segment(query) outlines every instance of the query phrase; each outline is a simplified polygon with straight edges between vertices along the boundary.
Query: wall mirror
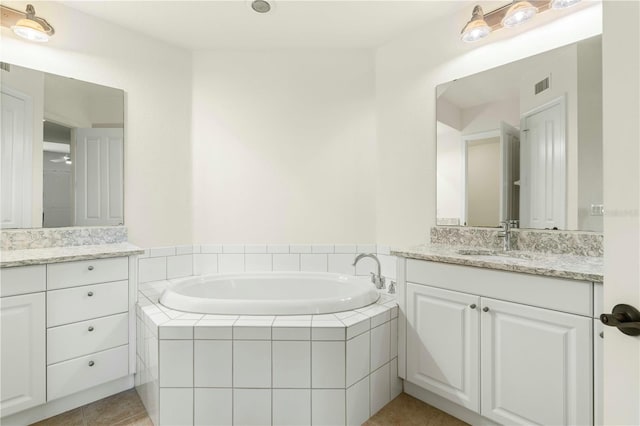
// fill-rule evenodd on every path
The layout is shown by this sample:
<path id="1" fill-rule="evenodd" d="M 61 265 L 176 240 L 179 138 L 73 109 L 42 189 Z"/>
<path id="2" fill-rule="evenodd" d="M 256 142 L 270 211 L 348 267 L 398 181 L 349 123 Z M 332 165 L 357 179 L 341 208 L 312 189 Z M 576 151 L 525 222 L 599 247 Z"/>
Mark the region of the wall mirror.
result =
<path id="1" fill-rule="evenodd" d="M 124 91 L 9 64 L 1 63 L 1 138 L 2 192 L 1 225 L 3 229 L 48 227 L 123 225 L 124 221 L 123 212 L 124 126 Z"/>
<path id="2" fill-rule="evenodd" d="M 577 230 L 602 232 L 603 223 L 602 154 L 602 60 L 601 37 L 596 37 L 437 86 L 437 225 L 496 227 L 503 220 L 515 221 L 523 228 Z"/>

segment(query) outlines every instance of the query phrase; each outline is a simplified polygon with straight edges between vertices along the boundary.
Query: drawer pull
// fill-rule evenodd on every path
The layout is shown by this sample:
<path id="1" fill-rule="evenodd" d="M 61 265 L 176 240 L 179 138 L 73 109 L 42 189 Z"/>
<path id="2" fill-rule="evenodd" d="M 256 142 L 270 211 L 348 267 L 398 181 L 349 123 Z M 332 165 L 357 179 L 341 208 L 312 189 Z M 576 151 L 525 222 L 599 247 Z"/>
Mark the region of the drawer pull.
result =
<path id="1" fill-rule="evenodd" d="M 471 309 L 475 309 L 476 308 L 476 304 L 472 304 L 469 306 Z"/>
<path id="2" fill-rule="evenodd" d="M 95 366 L 93 365 L 95 364 L 94 361 L 89 361 L 88 366 L 89 364 L 89 367 Z"/>
<path id="3" fill-rule="evenodd" d="M 89 326 L 88 329 L 89 333 L 90 332 L 94 331 L 94 327 L 93 326 Z"/>
<path id="4" fill-rule="evenodd" d="M 484 312 L 488 312 L 489 311 L 489 307 L 485 307 L 482 309 Z"/>
<path id="5" fill-rule="evenodd" d="M 88 266 L 88 270 L 90 271 L 94 270 L 94 267 L 92 266 Z"/>
<path id="6" fill-rule="evenodd" d="M 86 294 L 90 297 L 91 297 L 95 294 L 91 291 L 90 291 Z"/>

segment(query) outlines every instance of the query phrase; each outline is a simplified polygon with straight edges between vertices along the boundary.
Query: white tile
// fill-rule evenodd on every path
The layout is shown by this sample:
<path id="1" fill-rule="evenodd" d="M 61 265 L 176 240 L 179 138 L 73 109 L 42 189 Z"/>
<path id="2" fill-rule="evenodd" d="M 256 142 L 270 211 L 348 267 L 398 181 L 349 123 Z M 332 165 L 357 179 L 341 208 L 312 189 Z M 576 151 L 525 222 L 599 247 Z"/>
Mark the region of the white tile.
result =
<path id="1" fill-rule="evenodd" d="M 228 340 L 196 340 L 194 343 L 194 387 L 232 387 L 232 341 Z"/>
<path id="2" fill-rule="evenodd" d="M 181 246 L 177 246 L 175 247 L 176 251 L 176 255 L 194 254 L 194 246 L 192 245 L 183 245 Z"/>
<path id="3" fill-rule="evenodd" d="M 276 328 L 275 323 L 272 329 L 272 340 L 291 340 L 295 341 L 306 340 L 310 340 L 311 334 L 311 330 L 310 326 L 283 326 L 281 322 Z"/>
<path id="4" fill-rule="evenodd" d="M 194 391 L 194 425 L 203 426 L 227 426 L 232 424 L 232 417 L 233 413 L 232 406 L 233 398 L 232 389 L 218 389 L 196 388 Z"/>
<path id="5" fill-rule="evenodd" d="M 380 261 L 381 265 L 382 273 L 383 276 L 387 277 L 388 280 L 391 279 L 395 280 L 397 276 L 396 272 L 397 260 L 396 256 L 384 255 L 379 255 L 378 257 Z"/>
<path id="6" fill-rule="evenodd" d="M 311 245 L 295 244 L 293 244 L 289 246 L 289 252 L 293 254 L 294 253 L 299 253 L 297 254 L 304 253 L 311 253 Z"/>
<path id="7" fill-rule="evenodd" d="M 391 252 L 390 246 L 386 245 L 382 245 L 378 244 L 376 247 L 376 253 L 379 255 L 390 255 L 390 250 Z"/>
<path id="8" fill-rule="evenodd" d="M 353 263 L 355 256 L 354 254 L 328 254 L 328 272 L 335 273 L 339 273 L 351 275 L 355 275 L 355 268 L 353 265 Z"/>
<path id="9" fill-rule="evenodd" d="M 369 364 L 370 342 L 370 336 L 369 331 L 348 341 L 346 345 L 347 354 L 346 355 L 346 386 L 349 387 L 369 374 L 370 370 Z"/>
<path id="10" fill-rule="evenodd" d="M 153 248 L 149 249 L 149 257 L 161 257 L 172 256 L 176 255 L 176 251 L 175 247 L 156 247 L 158 248 Z"/>
<path id="11" fill-rule="evenodd" d="M 336 244 L 334 247 L 334 252 L 337 254 L 353 254 L 353 257 L 355 257 L 355 253 L 357 253 L 357 248 L 356 244 Z"/>
<path id="12" fill-rule="evenodd" d="M 272 271 L 272 254 L 245 254 L 245 271 L 249 272 L 262 271 Z"/>
<path id="13" fill-rule="evenodd" d="M 223 244 L 223 253 L 228 254 L 244 254 L 244 245 L 240 244 Z"/>
<path id="14" fill-rule="evenodd" d="M 234 399 L 233 403 L 234 421 L 234 425 L 251 426 L 263 426 L 271 424 L 271 389 L 234 389 Z"/>
<path id="15" fill-rule="evenodd" d="M 202 252 L 201 251 L 201 246 L 199 245 L 193 245 L 192 247 L 192 251 L 194 254 Z"/>
<path id="16" fill-rule="evenodd" d="M 390 385 L 389 364 L 387 364 L 375 371 L 370 376 L 370 387 L 371 391 L 370 408 L 370 415 L 372 416 L 387 404 L 390 400 Z"/>
<path id="17" fill-rule="evenodd" d="M 300 254 L 300 270 L 310 272 L 328 272 L 327 258 L 327 254 Z"/>
<path id="18" fill-rule="evenodd" d="M 344 388 L 345 384 L 345 342 L 328 342 L 314 341 L 312 344 L 312 388 Z"/>
<path id="19" fill-rule="evenodd" d="M 350 339 L 369 330 L 370 328 L 370 319 L 364 315 L 357 313 L 353 315 L 346 318 L 342 319 L 342 321 L 347 327 L 347 339 Z"/>
<path id="20" fill-rule="evenodd" d="M 244 253 L 250 254 L 267 253 L 267 248 L 266 244 L 249 244 L 244 246 Z"/>
<path id="21" fill-rule="evenodd" d="M 397 318 L 390 321 L 390 360 L 398 356 L 398 322 Z"/>
<path id="22" fill-rule="evenodd" d="M 218 272 L 218 254 L 194 254 L 194 275 L 199 275 L 214 274 Z"/>
<path id="23" fill-rule="evenodd" d="M 218 269 L 220 273 L 235 273 L 244 271 L 244 254 L 219 254 L 218 257 Z"/>
<path id="24" fill-rule="evenodd" d="M 289 245 L 287 244 L 272 244 L 267 246 L 267 251 L 268 253 L 281 254 L 288 254 L 289 252 Z"/>
<path id="25" fill-rule="evenodd" d="M 312 424 L 315 426 L 336 426 L 345 424 L 345 390 L 327 389 L 312 389 Z"/>
<path id="26" fill-rule="evenodd" d="M 173 325 L 169 324 L 159 328 L 159 338 L 163 339 L 184 340 L 193 339 L 193 326 L 179 325 Z"/>
<path id="27" fill-rule="evenodd" d="M 273 389 L 273 426 L 305 426 L 311 424 L 311 391 L 308 389 Z"/>
<path id="28" fill-rule="evenodd" d="M 368 276 L 372 273 L 377 273 L 377 265 L 375 261 L 371 258 L 363 258 L 359 260 L 356 266 L 356 275 L 361 275 Z"/>
<path id="29" fill-rule="evenodd" d="M 193 387 L 193 341 L 185 340 L 161 340 L 159 345 L 160 367 L 160 387 Z"/>
<path id="30" fill-rule="evenodd" d="M 369 419 L 370 408 L 369 377 L 366 377 L 346 390 L 346 403 L 347 425 L 352 426 L 359 426 Z"/>
<path id="31" fill-rule="evenodd" d="M 339 340 L 344 341 L 346 334 L 346 329 L 342 322 L 338 321 L 323 321 L 318 323 L 324 326 L 315 326 L 311 329 L 312 333 L 312 340 L 321 341 L 330 341 Z"/>
<path id="32" fill-rule="evenodd" d="M 205 244 L 200 246 L 201 248 L 200 252 L 204 254 L 207 253 L 214 254 L 218 254 L 223 253 L 223 248 L 222 244 Z"/>
<path id="33" fill-rule="evenodd" d="M 377 250 L 377 246 L 374 244 L 358 244 L 357 247 L 357 253 L 371 253 L 375 254 Z"/>
<path id="34" fill-rule="evenodd" d="M 139 259 L 138 264 L 138 279 L 140 283 L 162 280 L 166 280 L 166 270 L 167 264 L 166 257 L 157 257 L 155 258 L 147 258 Z"/>
<path id="35" fill-rule="evenodd" d="M 371 371 L 375 370 L 388 362 L 390 353 L 390 323 L 388 322 L 380 326 L 371 329 Z"/>
<path id="36" fill-rule="evenodd" d="M 403 383 L 402 379 L 398 375 L 398 358 L 393 358 L 389 364 L 390 366 L 389 370 L 390 374 L 390 400 L 392 400 L 402 393 L 403 389 Z"/>
<path id="37" fill-rule="evenodd" d="M 215 340 L 228 339 L 228 340 L 232 339 L 232 325 L 235 320 L 206 320 L 202 319 L 194 329 L 194 339 L 211 339 Z"/>
<path id="38" fill-rule="evenodd" d="M 319 244 L 313 244 L 311 247 L 312 251 L 310 252 L 314 253 L 323 254 L 334 253 L 334 247 L 333 245 Z"/>
<path id="39" fill-rule="evenodd" d="M 304 342 L 296 341 L 272 341 L 273 349 L 273 388 L 311 388 L 311 343 L 308 341 Z"/>
<path id="40" fill-rule="evenodd" d="M 271 322 L 267 323 L 263 323 L 258 321 L 247 321 L 237 320 L 233 328 L 233 339 L 250 340 L 271 340 Z"/>
<path id="41" fill-rule="evenodd" d="M 300 271 L 300 254 L 273 254 L 273 271 Z"/>
<path id="42" fill-rule="evenodd" d="M 193 275 L 193 255 L 189 253 L 188 255 L 184 255 L 167 257 L 167 279 L 179 278 Z"/>
<path id="43" fill-rule="evenodd" d="M 391 318 L 397 318 L 398 316 L 398 307 L 395 301 L 393 302 L 389 302 L 388 301 L 387 306 L 390 306 L 391 308 L 390 314 Z"/>
<path id="44" fill-rule="evenodd" d="M 193 389 L 160 388 L 160 419 L 159 423 L 162 425 L 181 426 L 186 425 L 193 425 Z"/>
<path id="45" fill-rule="evenodd" d="M 338 320 L 336 316 L 333 314 L 321 314 L 317 315 L 313 315 L 312 317 L 312 321 L 315 327 L 315 323 L 321 323 L 327 321 L 331 321 L 333 322 Z"/>
<path id="46" fill-rule="evenodd" d="M 233 387 L 260 388 L 271 388 L 271 341 L 233 341 Z"/>

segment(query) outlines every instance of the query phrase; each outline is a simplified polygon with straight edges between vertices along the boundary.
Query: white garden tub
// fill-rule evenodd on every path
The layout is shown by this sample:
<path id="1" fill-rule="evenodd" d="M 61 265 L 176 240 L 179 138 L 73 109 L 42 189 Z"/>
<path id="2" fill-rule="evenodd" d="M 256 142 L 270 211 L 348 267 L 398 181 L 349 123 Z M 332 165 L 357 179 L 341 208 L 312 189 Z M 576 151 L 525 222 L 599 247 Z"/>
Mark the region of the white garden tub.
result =
<path id="1" fill-rule="evenodd" d="M 160 303 L 169 308 L 182 311 L 207 314 L 266 315 L 293 315 L 322 314 L 353 310 L 376 302 L 379 295 L 369 278 L 330 273 L 292 272 L 263 272 L 255 273 L 218 274 L 171 280 L 172 284 L 161 296 Z"/>

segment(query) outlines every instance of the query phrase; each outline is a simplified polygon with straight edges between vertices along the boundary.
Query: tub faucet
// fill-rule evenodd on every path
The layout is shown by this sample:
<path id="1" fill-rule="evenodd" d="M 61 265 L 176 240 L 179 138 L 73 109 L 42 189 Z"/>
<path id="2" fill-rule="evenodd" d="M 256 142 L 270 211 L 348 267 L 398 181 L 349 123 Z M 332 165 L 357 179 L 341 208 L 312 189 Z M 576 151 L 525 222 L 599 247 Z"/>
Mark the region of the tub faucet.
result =
<path id="1" fill-rule="evenodd" d="M 511 221 L 508 220 L 500 222 L 501 229 L 498 233 L 498 238 L 503 238 L 503 251 L 511 251 L 511 229 L 512 225 Z"/>
<path id="2" fill-rule="evenodd" d="M 366 257 L 372 258 L 376 262 L 377 266 L 377 274 L 371 272 L 371 282 L 375 285 L 377 289 L 385 289 L 385 278 L 381 274 L 381 266 L 380 262 L 375 254 L 369 253 L 362 253 L 357 256 L 354 261 L 352 266 L 356 266 L 357 263 L 362 259 Z"/>

